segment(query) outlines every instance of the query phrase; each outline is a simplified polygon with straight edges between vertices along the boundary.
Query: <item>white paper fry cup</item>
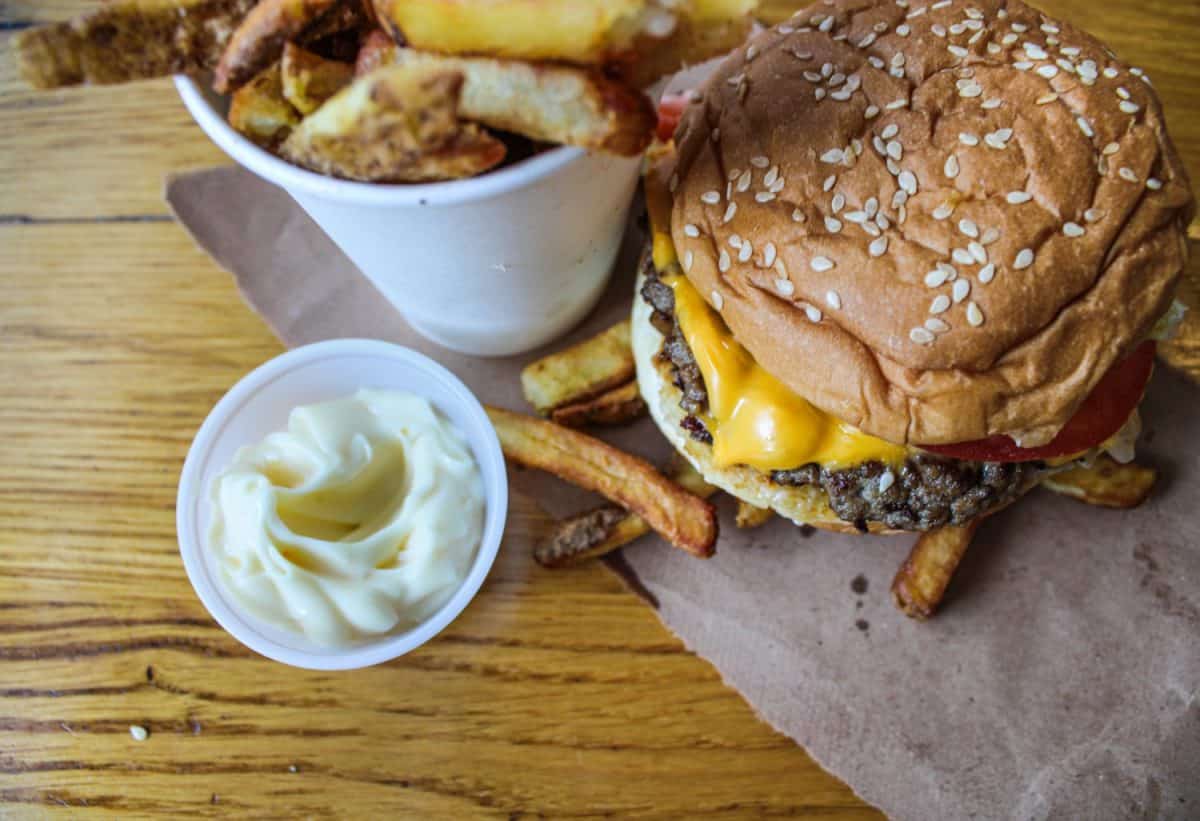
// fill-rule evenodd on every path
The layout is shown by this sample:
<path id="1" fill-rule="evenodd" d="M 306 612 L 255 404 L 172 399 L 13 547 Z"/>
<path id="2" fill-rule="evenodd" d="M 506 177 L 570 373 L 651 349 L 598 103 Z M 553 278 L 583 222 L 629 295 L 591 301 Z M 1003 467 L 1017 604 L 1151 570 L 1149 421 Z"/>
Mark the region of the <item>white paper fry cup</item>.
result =
<path id="1" fill-rule="evenodd" d="M 553 340 L 581 320 L 600 299 L 619 249 L 640 168 L 640 160 L 560 146 L 503 169 L 470 179 L 423 185 L 376 185 L 333 179 L 293 166 L 251 143 L 227 125 L 225 101 L 191 78 L 179 76 L 174 81 L 187 109 L 210 138 L 243 167 L 286 190 L 419 333 L 448 348 L 475 355 L 498 356 L 525 352 Z"/>
<path id="2" fill-rule="evenodd" d="M 308 669 L 333 670 L 351 669 L 382 663 L 413 650 L 435 636 L 465 609 L 484 581 L 499 550 L 507 515 L 508 487 L 504 460 L 497 436 L 482 406 L 466 386 L 446 369 L 421 354 L 393 344 L 369 340 L 334 340 L 298 348 L 267 362 L 240 380 L 213 408 L 194 439 L 180 477 L 176 508 L 177 531 L 181 554 L 190 581 L 206 609 L 222 627 L 245 646 L 273 660 Z M 464 436 L 480 469 L 486 504 L 483 536 L 465 580 L 438 611 L 414 627 L 345 648 L 330 648 L 315 644 L 302 635 L 275 626 L 253 616 L 222 586 L 217 557 L 208 547 L 207 535 L 212 513 L 210 489 L 215 478 L 232 462 L 236 451 L 286 427 L 292 408 L 351 395 L 362 387 L 405 391 L 427 398 Z"/>

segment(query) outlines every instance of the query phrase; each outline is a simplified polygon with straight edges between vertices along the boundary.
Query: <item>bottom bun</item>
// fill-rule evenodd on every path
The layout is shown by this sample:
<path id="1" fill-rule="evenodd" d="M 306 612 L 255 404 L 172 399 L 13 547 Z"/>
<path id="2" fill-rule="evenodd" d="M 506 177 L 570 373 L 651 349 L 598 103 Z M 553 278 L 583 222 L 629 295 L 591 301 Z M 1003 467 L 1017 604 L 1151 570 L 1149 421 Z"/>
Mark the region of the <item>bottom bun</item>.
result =
<path id="1" fill-rule="evenodd" d="M 645 276 L 639 272 L 633 303 L 632 318 L 632 343 L 640 391 L 656 424 L 673 447 L 683 455 L 708 482 L 733 496 L 757 507 L 769 509 L 799 525 L 809 525 L 831 531 L 852 534 L 861 533 L 854 525 L 839 518 L 830 506 L 825 490 L 811 485 L 783 486 L 775 483 L 762 471 L 740 465 L 721 468 L 712 464 L 712 447 L 692 439 L 681 426 L 686 414 L 680 404 L 683 392 L 674 384 L 671 365 L 657 357 L 665 338 L 651 323 L 652 309 L 640 295 Z M 868 524 L 871 534 L 898 535 L 907 531 L 892 530 L 873 522 Z"/>

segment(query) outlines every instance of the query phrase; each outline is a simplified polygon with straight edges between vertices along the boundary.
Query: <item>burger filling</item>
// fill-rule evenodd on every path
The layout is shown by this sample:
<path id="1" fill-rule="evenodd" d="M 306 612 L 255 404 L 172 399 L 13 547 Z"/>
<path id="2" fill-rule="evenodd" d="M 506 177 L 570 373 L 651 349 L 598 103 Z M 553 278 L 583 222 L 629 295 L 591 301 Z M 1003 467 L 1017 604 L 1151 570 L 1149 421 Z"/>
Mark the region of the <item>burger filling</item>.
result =
<path id="1" fill-rule="evenodd" d="M 999 463 L 963 461 L 911 450 L 896 460 L 866 459 L 850 465 L 829 465 L 816 461 L 765 471 L 772 482 L 781 486 L 818 485 L 828 495 L 830 506 L 840 518 L 865 531 L 869 522 L 877 522 L 891 529 L 926 530 L 963 523 L 1012 502 L 1049 470 L 1044 462 Z M 682 395 L 680 403 L 687 415 L 682 425 L 692 438 L 711 446 L 715 440 L 705 420 L 710 416 L 709 393 L 699 361 L 689 345 L 677 313 L 675 289 L 661 278 L 654 264 L 647 259 L 642 297 L 653 308 L 652 323 L 665 338 L 659 357 L 670 365 L 674 381 Z"/>

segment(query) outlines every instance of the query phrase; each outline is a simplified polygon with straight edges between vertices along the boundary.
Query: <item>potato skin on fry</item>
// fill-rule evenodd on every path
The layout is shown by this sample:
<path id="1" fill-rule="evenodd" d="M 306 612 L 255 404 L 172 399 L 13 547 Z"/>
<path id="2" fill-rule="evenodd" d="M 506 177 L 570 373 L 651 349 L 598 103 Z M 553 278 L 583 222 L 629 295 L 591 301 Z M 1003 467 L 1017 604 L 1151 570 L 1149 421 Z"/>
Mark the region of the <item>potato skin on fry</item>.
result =
<path id="1" fill-rule="evenodd" d="M 646 414 L 646 406 L 640 395 L 636 382 L 630 382 L 591 399 L 562 406 L 551 411 L 550 417 L 553 422 L 568 427 L 576 428 L 588 426 L 616 426 L 628 424 Z"/>
<path id="2" fill-rule="evenodd" d="M 460 74 L 412 70 L 402 67 L 385 67 L 355 81 L 302 121 L 280 148 L 281 156 L 310 170 L 347 179 L 380 182 L 413 182 L 452 179 L 482 172 L 503 160 L 505 145 L 475 125 L 458 122 L 457 105 L 462 79 Z"/>
<path id="3" fill-rule="evenodd" d="M 625 320 L 598 334 L 573 346 L 549 355 L 526 366 L 521 373 L 522 389 L 527 400 L 540 414 L 547 414 L 557 407 L 586 400 L 629 382 L 634 378 L 635 366 L 631 345 L 631 322 Z"/>
<path id="4" fill-rule="evenodd" d="M 919 620 L 926 620 L 935 614 L 957 567 L 969 546 L 982 520 L 977 519 L 961 527 L 948 527 L 922 534 L 917 540 L 910 554 L 894 578 L 891 589 L 896 606 L 909 617 Z"/>
<path id="5" fill-rule="evenodd" d="M 34 88 L 45 89 L 83 84 L 113 84 L 180 73 L 196 74 L 214 67 L 239 22 L 255 5 L 256 0 L 174 0 L 151 6 L 137 0 L 117 0 L 67 22 L 37 27 L 17 34 L 14 47 L 22 76 Z"/>
<path id="6" fill-rule="evenodd" d="M 1134 464 L 1119 464 L 1105 453 L 1097 458 L 1092 466 L 1078 468 L 1051 476 L 1043 482 L 1044 486 L 1053 492 L 1073 498 L 1090 505 L 1118 509 L 1131 509 L 1139 506 L 1149 498 L 1157 481 L 1157 471 Z"/>
<path id="7" fill-rule="evenodd" d="M 282 79 L 282 94 L 300 114 L 311 114 L 325 102 L 348 85 L 354 78 L 354 67 L 350 64 L 326 59 L 289 42 L 284 49 L 280 64 Z"/>
<path id="8" fill-rule="evenodd" d="M 214 77 L 214 89 L 220 93 L 231 93 L 280 56 L 286 42 L 295 38 L 305 29 L 339 4 L 342 0 L 261 0 L 242 21 L 230 40 L 217 65 Z"/>
<path id="9" fill-rule="evenodd" d="M 292 129 L 300 123 L 301 117 L 284 95 L 280 64 L 276 62 L 262 71 L 232 96 L 228 116 L 229 123 L 237 131 L 260 146 L 270 149 L 276 146 L 289 135 Z"/>
<path id="10" fill-rule="evenodd" d="M 582 488 L 599 493 L 624 508 L 637 514 L 672 544 L 697 557 L 708 558 L 714 551 L 718 528 L 715 510 L 711 504 L 666 478 L 644 460 L 621 451 L 599 440 L 549 422 L 489 406 L 487 412 L 495 428 L 506 458 L 521 465 L 550 472 Z"/>

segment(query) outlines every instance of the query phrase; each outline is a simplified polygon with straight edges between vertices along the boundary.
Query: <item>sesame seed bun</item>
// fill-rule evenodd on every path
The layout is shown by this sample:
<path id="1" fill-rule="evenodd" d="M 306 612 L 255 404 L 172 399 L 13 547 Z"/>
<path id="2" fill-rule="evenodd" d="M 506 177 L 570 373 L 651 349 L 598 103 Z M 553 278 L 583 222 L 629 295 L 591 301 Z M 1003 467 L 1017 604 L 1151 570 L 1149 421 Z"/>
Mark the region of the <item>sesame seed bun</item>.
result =
<path id="1" fill-rule="evenodd" d="M 1143 73 L 1120 62 L 1096 39 L 1014 0 L 898 4 L 892 0 L 837 0 L 818 4 L 758 36 L 724 62 L 686 112 L 676 135 L 671 231 L 685 272 L 758 362 L 816 406 L 874 435 L 897 443 L 945 444 L 1007 434 L 1028 448 L 1050 442 L 1108 370 L 1132 351 L 1171 305 L 1186 259 L 1186 228 L 1195 208 L 1186 171 L 1166 132 L 1159 99 Z"/>

